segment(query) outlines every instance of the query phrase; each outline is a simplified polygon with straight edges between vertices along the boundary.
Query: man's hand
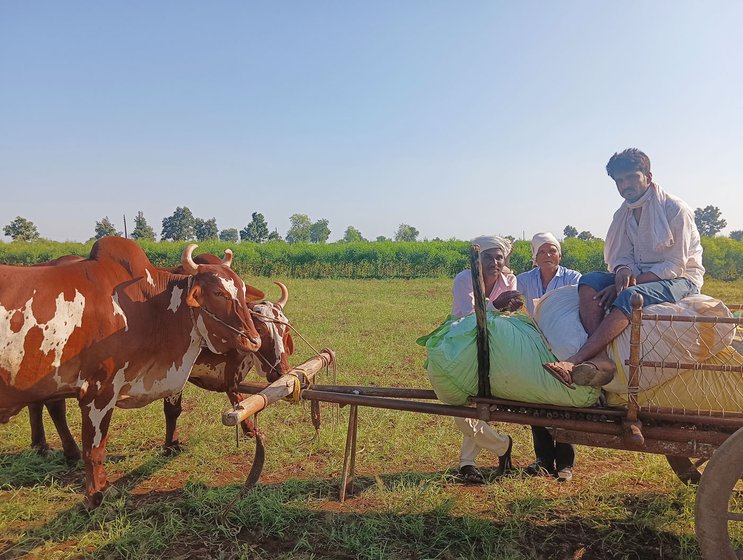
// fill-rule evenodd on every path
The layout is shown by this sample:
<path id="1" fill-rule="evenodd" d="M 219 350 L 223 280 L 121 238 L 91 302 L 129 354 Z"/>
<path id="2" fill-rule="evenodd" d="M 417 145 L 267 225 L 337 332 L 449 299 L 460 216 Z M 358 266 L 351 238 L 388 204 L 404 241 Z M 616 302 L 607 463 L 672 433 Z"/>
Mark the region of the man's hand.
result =
<path id="1" fill-rule="evenodd" d="M 610 285 L 600 291 L 595 295 L 593 299 L 597 301 L 597 304 L 605 309 L 609 308 L 616 298 L 617 296 L 616 286 Z"/>
<path id="2" fill-rule="evenodd" d="M 615 297 L 619 295 L 623 291 L 630 286 L 636 285 L 636 279 L 630 268 L 625 266 L 622 266 L 615 271 Z"/>
<path id="3" fill-rule="evenodd" d="M 499 311 L 515 311 L 522 307 L 523 303 L 520 292 L 513 290 L 500 294 L 492 303 L 494 308 Z"/>

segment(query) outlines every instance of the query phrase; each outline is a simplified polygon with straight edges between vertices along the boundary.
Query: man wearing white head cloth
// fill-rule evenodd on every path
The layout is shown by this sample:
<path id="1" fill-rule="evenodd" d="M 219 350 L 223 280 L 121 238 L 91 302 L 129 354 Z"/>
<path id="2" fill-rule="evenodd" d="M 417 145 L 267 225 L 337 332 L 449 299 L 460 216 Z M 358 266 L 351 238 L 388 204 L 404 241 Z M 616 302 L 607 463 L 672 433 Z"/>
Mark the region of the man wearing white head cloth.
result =
<path id="1" fill-rule="evenodd" d="M 528 314 L 532 315 L 534 311 L 534 300 L 539 299 L 548 292 L 560 287 L 578 284 L 581 276 L 580 272 L 565 267 L 560 264 L 562 255 L 560 243 L 551 232 L 542 232 L 534 235 L 531 241 L 533 261 L 535 265 L 532 269 L 517 275 L 517 289 L 525 298 Z"/>
<path id="2" fill-rule="evenodd" d="M 472 240 L 472 244 L 480 245 L 480 262 L 488 303 L 486 308 L 501 311 L 514 311 L 520 308 L 522 304 L 521 296 L 516 289 L 516 278 L 508 267 L 508 260 L 512 248 L 509 240 L 498 236 L 479 236 Z M 493 430 L 487 423 L 477 419 L 455 418 L 455 423 L 465 436 L 460 454 L 460 478 L 463 482 L 471 484 L 480 484 L 484 482 L 482 475 L 475 467 L 475 460 L 481 449 L 487 449 L 496 453 L 500 459 L 498 469 L 502 472 L 511 466 L 512 439 Z M 452 293 L 453 301 L 451 314 L 459 318 L 474 312 L 474 294 L 471 271 L 467 268 L 455 276 Z"/>
<path id="3" fill-rule="evenodd" d="M 488 309 L 497 309 L 503 311 L 514 311 L 520 307 L 522 302 L 517 291 L 516 278 L 508 267 L 508 260 L 512 247 L 508 239 L 496 236 L 479 236 L 472 240 L 472 244 L 480 245 L 480 257 L 482 273 L 485 286 L 485 292 L 488 302 Z M 451 314 L 457 317 L 462 317 L 474 312 L 474 295 L 470 269 L 465 269 L 455 276 L 452 292 L 453 301 Z"/>
<path id="4" fill-rule="evenodd" d="M 542 232 L 534 235 L 531 242 L 533 260 L 535 267 L 530 270 L 517 275 L 517 289 L 524 296 L 529 315 L 533 314 L 535 301 L 553 289 L 578 284 L 581 277 L 581 273 L 561 265 L 561 247 L 559 242 L 551 232 Z M 572 479 L 572 471 L 575 460 L 575 447 L 567 443 L 556 442 L 546 428 L 539 426 L 531 426 L 536 461 L 526 468 L 526 473 L 533 476 L 542 475 L 550 475 L 556 477 L 558 481 L 565 482 Z"/>
<path id="5" fill-rule="evenodd" d="M 545 369 L 564 382 L 582 385 L 601 386 L 612 381 L 616 369 L 606 351 L 606 346 L 628 326 L 631 312 L 630 298 L 635 292 L 643 296 L 643 306 L 666 302 L 674 303 L 687 296 L 698 293 L 703 283 L 702 247 L 692 211 L 684 201 L 664 191 L 653 180 L 648 156 L 638 149 L 632 148 L 613 154 L 606 167 L 624 201 L 614 216 L 607 235 L 604 252 L 608 272 L 592 272 L 582 276 L 579 285 L 579 305 L 581 321 L 589 339 L 575 354 L 564 361 L 544 364 Z"/>

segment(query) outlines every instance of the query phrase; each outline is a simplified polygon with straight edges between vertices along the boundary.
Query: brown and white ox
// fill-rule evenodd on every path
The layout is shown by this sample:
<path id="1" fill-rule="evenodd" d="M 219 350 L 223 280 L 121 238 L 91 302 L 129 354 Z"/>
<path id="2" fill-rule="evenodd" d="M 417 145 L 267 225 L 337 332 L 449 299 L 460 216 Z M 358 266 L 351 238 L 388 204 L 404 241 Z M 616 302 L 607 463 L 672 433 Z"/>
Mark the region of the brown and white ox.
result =
<path id="1" fill-rule="evenodd" d="M 189 377 L 189 381 L 204 389 L 217 392 L 225 392 L 233 405 L 243 399 L 236 386 L 243 381 L 252 367 L 269 381 L 274 381 L 289 370 L 287 356 L 293 354 L 293 342 L 289 328 L 289 323 L 283 311 L 288 301 L 288 290 L 281 282 L 275 282 L 281 290 L 281 299 L 275 303 L 268 301 L 248 302 L 248 307 L 252 314 L 255 326 L 261 340 L 261 345 L 257 352 L 243 354 L 233 350 L 223 354 L 216 354 L 204 348 L 196 361 Z M 45 436 L 42 414 L 45 404 L 59 434 L 65 458 L 70 462 L 76 462 L 80 457 L 80 451 L 66 421 L 66 408 L 64 400 L 33 404 L 28 405 L 31 429 L 32 447 L 43 454 L 50 449 Z M 180 442 L 177 435 L 177 421 L 182 411 L 182 392 L 163 399 L 166 427 L 164 449 L 169 453 L 180 451 Z M 228 249 L 223 260 L 211 254 L 196 255 L 193 260 L 197 264 L 224 264 L 231 267 L 232 253 Z M 34 266 L 54 266 L 80 261 L 83 257 L 67 256 Z M 165 270 L 178 273 L 183 272 L 181 266 Z M 256 295 L 252 288 L 248 287 L 252 297 Z M 249 428 L 244 425 L 243 430 L 248 433 Z"/>
<path id="2" fill-rule="evenodd" d="M 232 351 L 220 355 L 204 349 L 196 362 L 189 378 L 190 382 L 203 389 L 216 392 L 225 392 L 233 405 L 243 400 L 243 395 L 238 392 L 238 384 L 244 380 L 250 370 L 254 367 L 259 375 L 272 382 L 289 370 L 287 356 L 292 354 L 294 349 L 288 321 L 283 311 L 288 301 L 288 290 L 281 282 L 275 282 L 281 290 L 281 299 L 275 303 L 269 301 L 249 302 L 248 306 L 261 339 L 261 345 L 256 352 L 244 354 Z M 166 430 L 164 448 L 168 453 L 180 450 L 180 444 L 177 434 L 177 420 L 182 411 L 182 393 L 178 393 L 164 400 L 164 412 L 166 420 Z M 208 254 L 203 254 L 196 257 L 195 261 L 206 263 L 220 261 L 218 257 Z M 249 427 L 243 422 L 243 432 L 249 432 Z"/>
<path id="3" fill-rule="evenodd" d="M 6 422 L 27 404 L 65 398 L 78 398 L 82 416 L 82 443 L 86 474 L 86 495 L 88 506 L 97 506 L 108 483 L 103 465 L 113 407 L 135 408 L 180 392 L 203 346 L 217 354 L 235 350 L 242 353 L 258 351 L 260 340 L 246 303 L 246 286 L 237 274 L 225 265 L 196 265 L 191 256 L 195 245 L 187 246 L 181 260 L 185 274 L 174 274 L 154 267 L 136 242 L 109 236 L 95 243 L 89 259 L 60 266 L 24 267 L 0 265 L 0 422 Z"/>

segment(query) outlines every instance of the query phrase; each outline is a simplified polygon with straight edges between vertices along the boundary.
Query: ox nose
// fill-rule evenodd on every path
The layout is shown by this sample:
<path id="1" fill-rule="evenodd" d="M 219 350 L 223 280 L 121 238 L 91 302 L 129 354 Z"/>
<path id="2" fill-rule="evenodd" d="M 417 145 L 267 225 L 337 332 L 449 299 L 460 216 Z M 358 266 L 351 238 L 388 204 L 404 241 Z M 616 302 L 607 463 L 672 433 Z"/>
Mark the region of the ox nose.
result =
<path id="1" fill-rule="evenodd" d="M 254 352 L 258 350 L 261 344 L 261 340 L 260 336 L 252 336 L 246 333 L 245 332 L 241 338 L 245 347 L 248 348 L 248 351 Z"/>

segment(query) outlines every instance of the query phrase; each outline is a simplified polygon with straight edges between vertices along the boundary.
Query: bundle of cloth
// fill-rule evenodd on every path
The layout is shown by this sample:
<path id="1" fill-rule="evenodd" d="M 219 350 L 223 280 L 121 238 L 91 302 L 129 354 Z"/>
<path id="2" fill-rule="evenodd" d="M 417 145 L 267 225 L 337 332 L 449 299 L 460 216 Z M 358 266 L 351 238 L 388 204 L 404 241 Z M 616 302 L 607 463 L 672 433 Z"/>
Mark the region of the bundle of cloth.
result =
<path id="1" fill-rule="evenodd" d="M 639 382 L 639 405 L 696 410 L 743 412 L 743 374 L 734 372 L 693 370 L 674 367 L 659 368 L 643 366 Z M 643 321 L 641 336 L 643 361 L 725 365 L 743 365 L 743 358 L 731 345 L 735 343 L 736 330 L 734 325 L 723 323 L 679 322 L 660 320 Z M 569 286 L 549 292 L 535 304 L 534 318 L 550 349 L 560 361 L 576 353 L 588 337 L 580 322 L 577 286 Z M 722 302 L 714 298 L 700 294 L 687 297 L 674 304 L 666 303 L 649 306 L 643 309 L 644 315 L 696 316 L 726 318 L 734 316 Z M 630 353 L 630 328 L 628 328 L 606 348 L 618 371 L 612 381 L 603 387 L 609 404 L 619 406 L 626 404 L 629 367 L 625 365 Z"/>
<path id="2" fill-rule="evenodd" d="M 489 380 L 492 395 L 502 399 L 541 404 L 554 404 L 563 406 L 582 407 L 594 405 L 600 395 L 600 388 L 581 387 L 571 390 L 559 382 L 542 368 L 542 364 L 556 359 L 533 322 L 526 315 L 487 311 L 490 358 Z M 417 340 L 427 351 L 426 367 L 431 384 L 439 399 L 448 404 L 461 405 L 478 392 L 476 333 L 477 329 L 475 315 L 471 314 L 458 319 L 452 316 L 433 332 Z"/>

